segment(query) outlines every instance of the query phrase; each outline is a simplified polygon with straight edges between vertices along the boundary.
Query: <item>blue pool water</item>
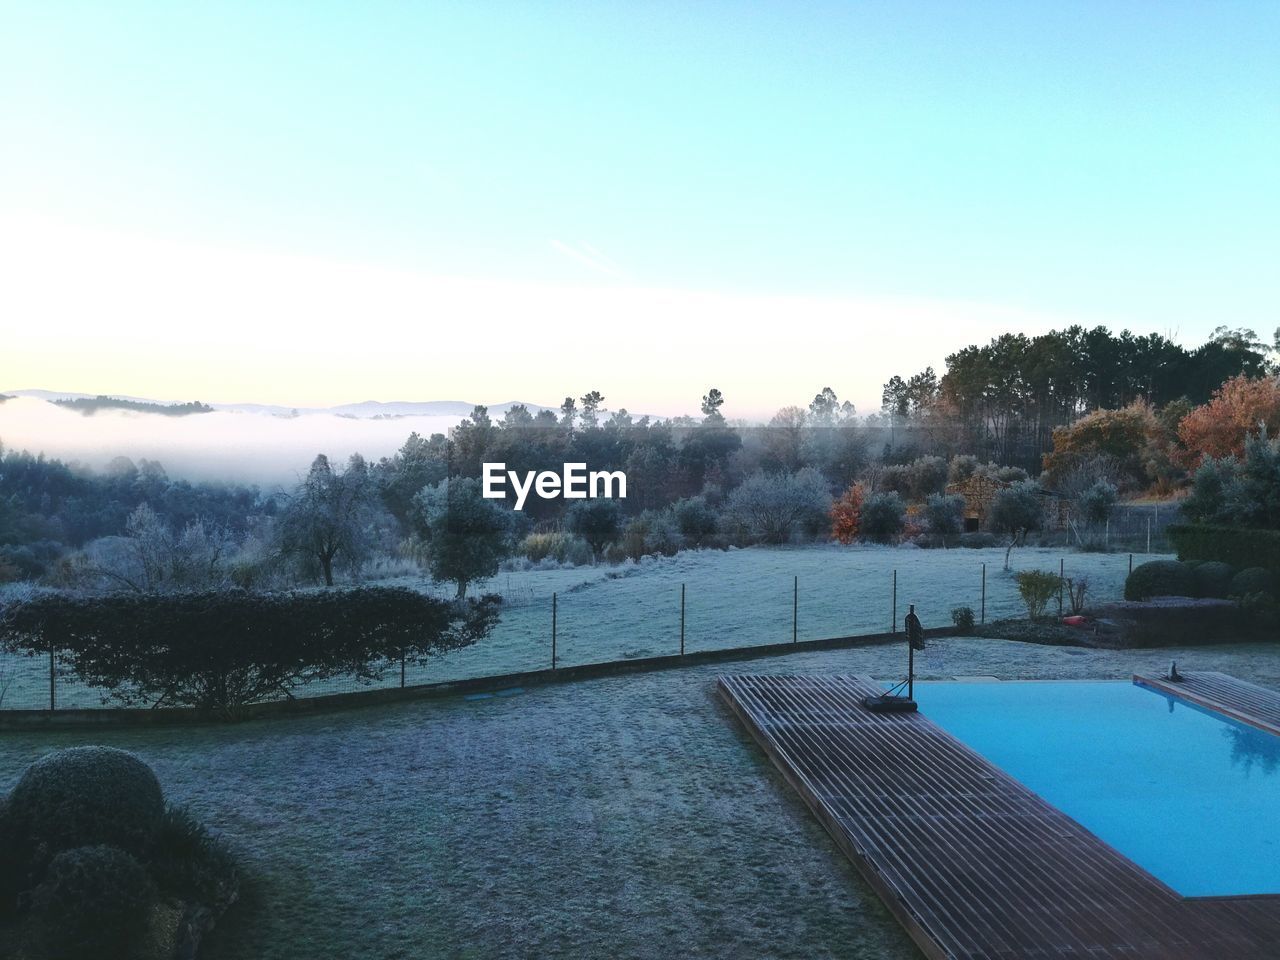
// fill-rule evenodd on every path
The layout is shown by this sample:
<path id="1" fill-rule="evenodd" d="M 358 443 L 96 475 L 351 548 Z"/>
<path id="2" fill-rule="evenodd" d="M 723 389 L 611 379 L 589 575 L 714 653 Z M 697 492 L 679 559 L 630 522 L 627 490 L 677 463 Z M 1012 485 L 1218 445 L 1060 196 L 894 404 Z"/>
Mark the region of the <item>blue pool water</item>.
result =
<path id="1" fill-rule="evenodd" d="M 1280 894 L 1280 738 L 1129 683 L 1097 682 L 917 683 L 916 698 L 925 715 L 1184 896 Z"/>

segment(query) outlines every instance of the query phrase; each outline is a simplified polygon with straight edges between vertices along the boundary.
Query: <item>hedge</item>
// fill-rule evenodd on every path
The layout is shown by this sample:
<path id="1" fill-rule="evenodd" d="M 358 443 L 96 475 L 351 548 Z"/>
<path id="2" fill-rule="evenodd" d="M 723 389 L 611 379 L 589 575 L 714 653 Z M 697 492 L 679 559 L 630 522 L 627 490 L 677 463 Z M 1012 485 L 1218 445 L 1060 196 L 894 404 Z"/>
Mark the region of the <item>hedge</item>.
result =
<path id="1" fill-rule="evenodd" d="M 1155 560 L 1139 565 L 1126 578 L 1124 590 L 1125 601 L 1144 601 L 1154 597 L 1192 597 L 1196 594 L 1192 570 L 1183 562 L 1168 560 Z"/>
<path id="2" fill-rule="evenodd" d="M 1238 569 L 1262 567 L 1280 574 L 1280 531 L 1205 524 L 1176 524 L 1167 528 L 1168 535 L 1182 561 L 1221 561 Z"/>
<path id="3" fill-rule="evenodd" d="M 418 663 L 438 653 L 469 645 L 487 634 L 497 619 L 498 597 L 449 602 L 400 587 L 359 589 L 267 594 L 235 590 L 173 595 L 126 594 L 97 597 L 45 594 L 6 608 L 0 618 L 0 649 L 32 655 L 54 652 L 85 684 L 108 690 L 110 697 L 124 704 L 185 705 L 231 714 L 239 706 L 285 695 L 307 683 L 344 675 L 372 683 L 402 662 Z"/>

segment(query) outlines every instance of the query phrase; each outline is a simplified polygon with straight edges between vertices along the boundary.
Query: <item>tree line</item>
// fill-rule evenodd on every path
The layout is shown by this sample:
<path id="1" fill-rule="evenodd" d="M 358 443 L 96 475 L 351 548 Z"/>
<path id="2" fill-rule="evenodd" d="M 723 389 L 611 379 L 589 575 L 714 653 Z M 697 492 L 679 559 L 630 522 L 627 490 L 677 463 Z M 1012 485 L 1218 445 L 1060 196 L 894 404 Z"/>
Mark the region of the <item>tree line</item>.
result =
<path id="1" fill-rule="evenodd" d="M 783 407 L 762 427 L 727 419 L 724 394 L 712 387 L 701 397 L 698 415 L 663 419 L 610 410 L 598 389 L 536 412 L 517 404 L 496 419 L 481 405 L 447 434 L 411 435 L 395 454 L 373 462 L 357 455 L 339 464 L 320 454 L 296 489 L 265 492 L 253 487 L 172 481 L 158 463 L 118 458 L 97 474 L 38 456 L 0 449 L 0 580 L 37 580 L 81 588 L 137 591 L 210 589 L 226 584 L 263 589 L 426 570 L 461 594 L 512 555 L 525 561 L 582 563 L 673 553 L 683 548 L 791 542 L 798 539 L 849 539 L 850 504 L 858 503 L 857 537 L 947 543 L 955 540 L 960 506 L 945 497 L 947 484 L 981 473 L 1007 485 L 1038 480 L 1079 505 L 1082 517 L 1103 518 L 1120 495 L 1150 489 L 1166 494 L 1187 483 L 1203 454 L 1243 456 L 1246 435 L 1261 422 L 1280 432 L 1280 395 L 1265 348 L 1250 332 L 1220 330 L 1203 346 L 1189 351 L 1161 338 L 1072 329 L 1032 338 L 1011 334 L 953 353 L 941 378 L 931 370 L 886 384 L 883 409 L 864 417 L 827 386 L 802 405 Z M 531 498 L 522 512 L 480 496 L 481 464 L 498 461 L 517 471 L 558 471 L 566 461 L 627 473 L 629 497 L 619 502 Z M 1215 391 L 1198 386 L 1222 374 Z"/>
<path id="2" fill-rule="evenodd" d="M 1053 448 L 1053 432 L 1095 409 L 1118 409 L 1140 402 L 1159 410 L 1173 404 L 1185 410 L 1206 403 L 1224 382 L 1236 377 L 1259 378 L 1276 372 L 1267 345 L 1252 330 L 1218 327 L 1206 343 L 1189 350 L 1158 334 L 1138 336 L 1126 330 L 1115 336 L 1106 328 L 1073 326 L 1038 336 L 1008 333 L 992 339 L 987 345 L 969 345 L 946 357 L 946 372 L 940 377 L 930 368 L 906 378 L 895 374 L 882 388 L 882 411 L 897 437 L 938 451 L 960 451 L 1037 470 L 1042 456 Z M 1279 329 L 1274 349 L 1280 350 Z"/>

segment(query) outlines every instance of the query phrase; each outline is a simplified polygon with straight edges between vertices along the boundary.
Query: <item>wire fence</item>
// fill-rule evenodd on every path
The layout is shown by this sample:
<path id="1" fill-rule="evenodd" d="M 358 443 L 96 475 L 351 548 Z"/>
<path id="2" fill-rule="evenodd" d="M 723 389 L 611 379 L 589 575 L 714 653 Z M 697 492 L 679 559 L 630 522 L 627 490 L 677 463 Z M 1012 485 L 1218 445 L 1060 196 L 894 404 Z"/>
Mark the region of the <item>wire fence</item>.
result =
<path id="1" fill-rule="evenodd" d="M 1171 549 L 1167 529 L 1182 520 L 1179 504 L 1153 503 L 1116 505 L 1104 522 L 1090 524 L 1073 515 L 1067 522 L 1067 541 L 1070 546 L 1107 551 L 1131 551 L 1145 553 L 1164 553 Z"/>
<path id="2" fill-rule="evenodd" d="M 1014 550 L 1012 570 L 1003 569 L 1004 550 L 880 550 L 866 569 L 836 561 L 834 551 L 781 551 L 771 569 L 757 570 L 750 550 L 716 554 L 726 571 L 697 558 L 687 562 L 659 561 L 622 572 L 606 571 L 585 583 L 581 572 L 567 570 L 504 574 L 488 586 L 505 597 L 500 620 L 491 634 L 473 646 L 445 654 L 422 666 L 391 664 L 380 681 L 370 683 L 343 676 L 292 689 L 295 698 L 450 681 L 481 679 L 525 672 L 784 643 L 865 636 L 899 630 L 908 605 L 914 604 L 926 628 L 950 628 L 954 608 L 969 606 L 978 622 L 1026 615 L 1014 576 L 1018 569 L 1040 569 L 1089 580 L 1089 602 L 1121 600 L 1124 580 L 1133 565 L 1150 557 L 1111 553 L 1061 553 L 1050 549 Z M 0 710 L 91 709 L 116 706 L 108 691 L 85 686 L 62 658 L 45 655 L 34 657 L 0 653 Z M 782 576 L 776 568 L 793 558 L 794 571 Z"/>

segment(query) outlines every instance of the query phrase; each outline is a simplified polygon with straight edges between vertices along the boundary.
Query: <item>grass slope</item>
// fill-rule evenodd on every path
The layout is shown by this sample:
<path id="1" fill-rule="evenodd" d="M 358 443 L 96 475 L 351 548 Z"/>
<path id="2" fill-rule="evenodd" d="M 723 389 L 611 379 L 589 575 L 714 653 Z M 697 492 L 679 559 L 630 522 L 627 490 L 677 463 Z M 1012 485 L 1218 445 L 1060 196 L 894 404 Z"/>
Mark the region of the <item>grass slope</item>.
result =
<path id="1" fill-rule="evenodd" d="M 408 672 L 409 683 L 501 674 L 550 667 L 551 593 L 558 593 L 558 662 L 563 665 L 676 653 L 679 649 L 681 583 L 686 584 L 686 646 L 689 651 L 791 640 L 794 577 L 799 577 L 799 638 L 810 639 L 878 632 L 888 629 L 893 609 L 893 571 L 898 572 L 898 623 L 913 602 L 927 627 L 951 626 L 950 609 L 964 604 L 980 611 L 983 562 L 987 564 L 987 619 L 1026 615 L 1013 575 L 1017 570 L 1040 569 L 1056 572 L 1064 558 L 1068 576 L 1088 575 L 1092 602 L 1120 599 L 1128 566 L 1128 554 L 1071 553 L 1052 548 L 1015 549 L 1010 572 L 1003 571 L 1004 549 L 925 550 L 887 547 L 822 545 L 792 548 L 755 548 L 726 551 L 688 551 L 671 558 L 650 558 L 639 564 L 503 573 L 478 589 L 503 594 L 502 622 L 485 641 Z M 42 708 L 48 706 L 48 667 L 41 659 L 0 657 L 0 706 Z M 58 702 L 64 707 L 96 707 L 101 694 L 65 679 L 58 683 Z M 349 680 L 337 680 L 307 688 L 314 693 L 361 689 Z M 396 686 L 399 672 L 393 671 L 384 683 Z M 422 579 L 402 583 L 432 589 Z"/>

